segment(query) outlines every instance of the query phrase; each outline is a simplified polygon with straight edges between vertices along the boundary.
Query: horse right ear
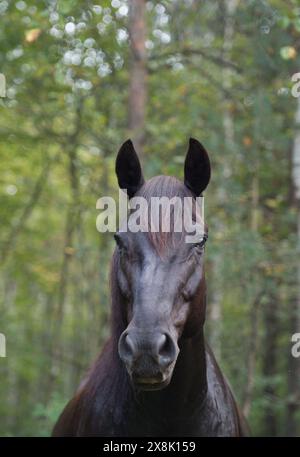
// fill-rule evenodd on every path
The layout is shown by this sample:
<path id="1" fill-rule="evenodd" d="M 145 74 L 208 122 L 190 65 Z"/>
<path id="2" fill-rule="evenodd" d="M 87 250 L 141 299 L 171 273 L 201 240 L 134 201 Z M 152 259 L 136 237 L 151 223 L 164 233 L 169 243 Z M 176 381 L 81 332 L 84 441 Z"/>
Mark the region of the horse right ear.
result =
<path id="1" fill-rule="evenodd" d="M 195 196 L 200 196 L 207 186 L 210 180 L 211 170 L 209 157 L 207 152 L 202 144 L 194 138 L 190 138 L 189 143 L 189 148 L 185 159 L 184 170 L 184 182 L 185 186 L 189 188 L 193 192 Z"/>
<path id="2" fill-rule="evenodd" d="M 142 173 L 140 162 L 131 140 L 130 139 L 123 143 L 118 153 L 116 160 L 116 164 L 115 169 L 118 180 L 119 186 L 122 189 L 126 189 L 128 195 L 131 199 L 135 194 L 141 187 L 144 183 L 144 179 Z"/>

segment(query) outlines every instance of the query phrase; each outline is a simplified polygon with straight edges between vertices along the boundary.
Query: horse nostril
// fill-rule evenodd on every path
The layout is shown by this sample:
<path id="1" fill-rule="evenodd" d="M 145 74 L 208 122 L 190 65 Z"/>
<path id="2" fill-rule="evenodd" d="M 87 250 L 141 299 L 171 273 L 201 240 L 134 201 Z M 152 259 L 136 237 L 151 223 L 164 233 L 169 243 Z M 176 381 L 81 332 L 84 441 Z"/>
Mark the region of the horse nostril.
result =
<path id="1" fill-rule="evenodd" d="M 176 348 L 174 343 L 171 337 L 166 333 L 165 333 L 160 336 L 158 343 L 158 355 L 161 363 L 166 366 L 171 364 L 174 360 L 176 356 Z"/>
<path id="2" fill-rule="evenodd" d="M 135 351 L 135 347 L 133 342 L 129 335 L 129 334 L 124 333 L 121 337 L 119 343 L 119 354 L 122 360 L 129 360 L 133 358 L 133 355 Z"/>
<path id="3" fill-rule="evenodd" d="M 158 346 L 157 344 L 158 354 L 160 355 L 164 355 L 164 353 L 168 351 L 168 343 L 166 334 L 161 334 L 158 340 Z"/>
<path id="4" fill-rule="evenodd" d="M 124 345 L 127 351 L 127 352 L 132 353 L 134 352 L 134 346 L 133 342 L 128 334 L 125 337 L 124 341 Z"/>

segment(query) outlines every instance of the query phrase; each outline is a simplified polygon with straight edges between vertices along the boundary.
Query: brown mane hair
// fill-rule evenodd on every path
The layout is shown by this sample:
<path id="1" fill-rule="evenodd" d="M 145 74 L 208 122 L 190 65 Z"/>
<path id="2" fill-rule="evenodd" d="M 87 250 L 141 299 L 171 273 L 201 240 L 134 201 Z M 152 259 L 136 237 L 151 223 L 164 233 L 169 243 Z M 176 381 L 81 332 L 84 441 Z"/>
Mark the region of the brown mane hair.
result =
<path id="1" fill-rule="evenodd" d="M 174 197 L 178 197 L 182 200 L 186 197 L 195 198 L 194 194 L 179 180 L 175 177 L 162 175 L 154 177 L 146 182 L 136 194 L 137 197 L 143 197 L 147 202 L 149 206 L 148 217 L 148 230 L 147 235 L 153 247 L 159 256 L 163 257 L 170 249 L 174 249 L 184 242 L 186 233 L 183 223 L 181 232 L 175 232 L 171 229 L 174 227 L 174 208 L 171 206 L 170 221 L 171 230 L 165 233 L 162 229 L 162 222 L 166 214 L 160 212 L 160 218 L 157 232 L 151 230 L 151 226 L 150 222 L 151 218 L 151 210 L 150 203 L 152 197 L 166 197 L 171 200 Z M 192 217 L 195 221 L 195 205 L 193 205 L 192 212 L 193 210 Z"/>

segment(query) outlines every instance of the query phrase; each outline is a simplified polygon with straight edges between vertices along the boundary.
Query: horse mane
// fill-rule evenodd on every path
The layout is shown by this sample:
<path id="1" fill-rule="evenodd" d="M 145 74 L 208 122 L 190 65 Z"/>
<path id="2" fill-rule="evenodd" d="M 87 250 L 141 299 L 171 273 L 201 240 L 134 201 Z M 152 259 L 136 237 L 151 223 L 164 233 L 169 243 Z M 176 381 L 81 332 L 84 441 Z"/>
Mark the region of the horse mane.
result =
<path id="1" fill-rule="evenodd" d="M 151 230 L 150 219 L 150 203 L 152 197 L 166 197 L 171 200 L 174 197 L 178 197 L 182 200 L 186 197 L 190 197 L 195 198 L 195 195 L 179 180 L 176 177 L 160 175 L 152 178 L 146 182 L 136 194 L 135 196 L 142 197 L 147 201 L 149 209 L 148 218 L 148 232 L 146 233 L 153 247 L 158 255 L 162 257 L 172 249 L 176 248 L 184 242 L 187 233 L 183 224 L 181 232 L 175 232 L 172 230 L 166 232 L 162 230 L 162 223 L 166 215 L 163 211 L 167 208 L 162 208 L 159 218 L 159 222 L 157 227 L 158 231 L 156 232 Z M 174 221 L 174 208 L 171 206 L 170 219 L 170 226 L 173 227 Z M 192 214 L 194 221 L 195 219 L 195 205 L 193 205 Z"/>

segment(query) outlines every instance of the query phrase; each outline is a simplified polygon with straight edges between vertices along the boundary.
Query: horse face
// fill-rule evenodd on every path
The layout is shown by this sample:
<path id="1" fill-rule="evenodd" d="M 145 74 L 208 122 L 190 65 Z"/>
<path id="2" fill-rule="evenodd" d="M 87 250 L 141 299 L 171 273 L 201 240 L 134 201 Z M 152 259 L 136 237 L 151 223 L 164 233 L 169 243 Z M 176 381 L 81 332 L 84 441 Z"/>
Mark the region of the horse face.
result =
<path id="1" fill-rule="evenodd" d="M 178 340 L 184 333 L 187 337 L 199 330 L 199 326 L 203 325 L 205 309 L 199 309 L 199 296 L 203 291 L 203 247 L 199 245 L 188 244 L 184 243 L 162 258 L 153 247 L 146 234 L 140 233 L 120 233 L 116 235 L 119 252 L 119 266 L 117 276 L 119 287 L 123 296 L 126 300 L 127 328 L 122 334 L 119 341 L 119 354 L 125 365 L 134 383 L 143 390 L 151 390 L 164 388 L 170 382 L 179 351 Z"/>
<path id="2" fill-rule="evenodd" d="M 179 337 L 189 337 L 199 331 L 204 322 L 205 308 L 205 285 L 203 271 L 203 244 L 177 243 L 175 233 L 170 236 L 175 243 L 171 244 L 163 256 L 160 251 L 160 242 L 154 244 L 150 234 L 141 232 L 134 233 L 128 232 L 118 232 L 115 236 L 119 252 L 118 257 L 117 282 L 126 306 L 127 327 L 119 338 L 119 353 L 134 384 L 141 390 L 158 390 L 168 385 L 171 379 L 179 352 Z M 144 183 L 140 165 L 132 144 L 129 140 L 120 148 L 116 163 L 116 171 L 120 187 L 127 190 L 130 198 L 138 194 L 142 188 L 149 196 L 184 196 L 189 195 L 198 196 L 207 185 L 210 177 L 210 168 L 208 156 L 202 145 L 195 140 L 191 140 L 185 163 L 185 176 L 183 184 L 173 178 L 159 177 L 152 180 L 152 188 L 150 182 Z"/>

